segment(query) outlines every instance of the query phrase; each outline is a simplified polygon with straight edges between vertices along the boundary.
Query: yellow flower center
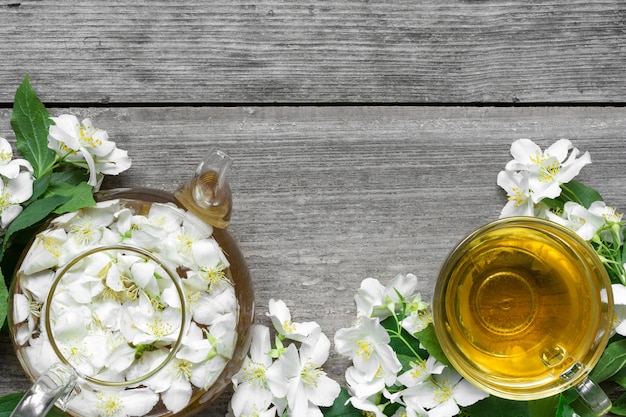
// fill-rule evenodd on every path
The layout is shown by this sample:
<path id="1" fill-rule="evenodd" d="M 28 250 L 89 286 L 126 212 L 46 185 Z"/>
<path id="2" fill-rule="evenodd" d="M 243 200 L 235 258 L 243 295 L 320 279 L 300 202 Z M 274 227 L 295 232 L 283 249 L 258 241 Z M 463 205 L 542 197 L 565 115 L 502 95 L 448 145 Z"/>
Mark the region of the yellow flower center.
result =
<path id="1" fill-rule="evenodd" d="M 152 335 L 158 338 L 165 336 L 169 334 L 173 331 L 173 326 L 169 323 L 165 322 L 161 319 L 157 317 L 149 326 L 149 330 L 151 331 Z"/>
<path id="2" fill-rule="evenodd" d="M 225 277 L 224 269 L 221 265 L 215 268 L 200 267 L 199 272 L 201 277 L 206 280 L 209 284 L 209 292 L 212 286 L 217 286 L 227 281 Z"/>
<path id="3" fill-rule="evenodd" d="M 123 408 L 123 403 L 118 393 L 110 393 L 98 392 L 96 395 L 97 400 L 96 407 L 99 411 L 102 416 L 109 417 L 116 415 Z"/>
<path id="4" fill-rule="evenodd" d="M 79 131 L 80 137 L 79 139 L 82 144 L 85 144 L 95 148 L 102 145 L 102 140 L 93 138 L 93 134 L 95 134 L 99 129 L 88 128 L 84 126 L 79 126 Z"/>
<path id="5" fill-rule="evenodd" d="M 293 323 L 293 322 L 289 320 L 285 320 L 282 325 L 283 328 L 286 333 L 293 333 L 295 330 L 296 332 L 296 327 Z"/>
<path id="6" fill-rule="evenodd" d="M 93 223 L 88 219 L 82 219 L 82 220 L 72 225 L 71 229 L 73 233 L 73 238 L 81 245 L 85 246 L 90 244 L 99 238 L 99 228 L 95 227 Z"/>
<path id="7" fill-rule="evenodd" d="M 245 382 L 250 383 L 257 387 L 266 387 L 266 367 L 262 364 L 254 361 L 250 361 L 244 368 L 244 377 Z"/>
<path id="8" fill-rule="evenodd" d="M 11 206 L 12 196 L 11 194 L 5 191 L 1 196 L 0 194 L 0 212 L 5 209 Z"/>
<path id="9" fill-rule="evenodd" d="M 362 340 L 357 341 L 357 346 L 356 355 L 361 356 L 363 359 L 368 360 L 370 359 L 372 353 L 372 349 L 371 345 L 368 341 Z"/>
<path id="10" fill-rule="evenodd" d="M 453 398 L 453 391 L 449 381 L 445 380 L 438 383 L 436 391 L 434 392 L 434 396 L 435 400 L 439 403 L 443 403 Z"/>
<path id="11" fill-rule="evenodd" d="M 420 377 L 426 370 L 426 363 L 424 360 L 420 360 L 416 362 L 410 362 L 411 369 L 410 374 L 412 377 L 416 379 Z"/>
<path id="12" fill-rule="evenodd" d="M 60 248 L 61 246 L 57 240 L 46 236 L 42 238 L 41 237 L 41 242 L 45 250 L 46 250 L 50 253 L 57 259 L 60 255 Z"/>
<path id="13" fill-rule="evenodd" d="M 3 150 L 1 151 L 0 152 L 0 161 L 5 162 L 5 163 L 10 161 L 13 157 L 12 151 L 10 150 Z"/>
<path id="14" fill-rule="evenodd" d="M 514 207 L 519 207 L 524 201 L 525 200 L 524 196 L 518 187 L 515 187 L 511 190 L 515 193 L 513 196 L 509 196 L 508 199 L 510 201 L 515 201 L 514 205 L 516 206 Z"/>
<path id="15" fill-rule="evenodd" d="M 319 379 L 324 373 L 320 367 L 316 365 L 311 361 L 309 360 L 306 364 L 302 369 L 300 373 L 301 379 L 305 386 L 313 388 L 317 388 Z"/>
<path id="16" fill-rule="evenodd" d="M 172 372 L 175 377 L 183 379 L 183 378 L 188 381 L 191 379 L 193 372 L 193 363 L 186 360 L 180 360 L 174 367 Z"/>
<path id="17" fill-rule="evenodd" d="M 540 172 L 541 176 L 537 181 L 544 182 L 554 181 L 557 177 L 561 170 L 561 165 L 559 161 L 555 160 L 554 162 L 541 168 Z"/>

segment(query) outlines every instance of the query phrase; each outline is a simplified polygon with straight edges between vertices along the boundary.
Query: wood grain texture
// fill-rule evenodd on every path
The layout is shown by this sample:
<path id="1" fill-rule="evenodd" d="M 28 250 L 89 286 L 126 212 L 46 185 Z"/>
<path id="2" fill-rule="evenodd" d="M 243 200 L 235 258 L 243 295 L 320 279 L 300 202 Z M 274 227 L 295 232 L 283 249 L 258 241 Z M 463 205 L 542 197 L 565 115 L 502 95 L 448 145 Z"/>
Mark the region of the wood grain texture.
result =
<path id="1" fill-rule="evenodd" d="M 96 126 L 107 130 L 118 146 L 129 151 L 134 160 L 131 170 L 105 183 L 105 188 L 143 186 L 171 191 L 188 178 L 211 144 L 226 150 L 235 160 L 229 177 L 234 195 L 234 213 L 230 229 L 240 244 L 255 282 L 258 323 L 270 324 L 265 315 L 270 298 L 283 299 L 291 309 L 294 321 L 318 321 L 330 339 L 339 328 L 350 326 L 355 316 L 354 294 L 362 279 L 373 276 L 385 282 L 399 273 L 416 273 L 423 296 L 430 300 L 439 267 L 450 248 L 469 231 L 497 217 L 506 197 L 496 184 L 496 175 L 510 158 L 509 146 L 517 138 L 528 137 L 545 146 L 562 137 L 569 138 L 582 151 L 590 151 L 593 163 L 585 168 L 578 179 L 599 190 L 609 205 L 626 208 L 624 157 L 624 137 L 626 130 L 626 109 L 607 107 L 568 108 L 418 107 L 285 107 L 141 108 L 110 109 L 94 108 L 50 109 L 54 115 L 65 111 L 93 119 Z M 1 336 L 0 349 L 0 395 L 28 387 L 6 336 Z M 348 361 L 333 353 L 324 370 L 341 381 Z M 229 391 L 203 416 L 224 416 L 229 396 Z M 8 110 L 0 110 L 0 134 L 9 137 Z"/>
<path id="2" fill-rule="evenodd" d="M 5 0 L 0 5 L 0 102 L 11 103 L 16 86 L 28 72 L 46 101 L 60 103 L 360 103 L 364 102 L 413 103 L 626 102 L 626 41 L 626 3 L 621 0 L 518 1 L 504 0 L 399 0 L 392 2 L 376 0 L 313 0 L 305 3 L 297 0 L 222 1 L 79 1 Z"/>

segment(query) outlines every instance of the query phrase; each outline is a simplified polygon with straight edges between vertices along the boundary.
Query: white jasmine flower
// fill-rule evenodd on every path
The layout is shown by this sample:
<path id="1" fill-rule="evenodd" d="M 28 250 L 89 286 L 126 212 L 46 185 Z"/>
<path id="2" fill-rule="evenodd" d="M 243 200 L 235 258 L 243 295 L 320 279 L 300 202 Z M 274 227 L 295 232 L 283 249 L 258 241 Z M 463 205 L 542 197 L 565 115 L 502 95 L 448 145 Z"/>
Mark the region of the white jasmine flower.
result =
<path id="1" fill-rule="evenodd" d="M 614 312 L 613 327 L 612 325 L 613 331 L 623 336 L 626 336 L 626 287 L 622 284 L 612 284 L 611 288 L 613 296 L 614 304 Z"/>
<path id="2" fill-rule="evenodd" d="M 563 213 L 559 216 L 548 212 L 548 218 L 574 231 L 582 238 L 587 241 L 591 240 L 598 230 L 606 224 L 605 218 L 599 215 L 592 213 L 580 204 L 571 201 L 565 203 Z"/>
<path id="3" fill-rule="evenodd" d="M 183 280 L 184 290 L 188 308 L 194 319 L 197 323 L 209 325 L 220 316 L 236 311 L 238 307 L 235 291 L 233 285 L 224 286 L 223 292 L 215 293 L 209 293 L 205 291 L 199 291 L 195 285 L 188 285 L 188 280 Z M 166 300 L 176 295 L 171 292 L 164 291 L 163 299 Z"/>
<path id="4" fill-rule="evenodd" d="M 24 273 L 30 275 L 48 269 L 56 267 L 60 265 L 60 258 L 63 244 L 67 241 L 67 233 L 62 229 L 47 229 L 37 235 L 25 257 L 21 265 L 21 269 Z"/>
<path id="5" fill-rule="evenodd" d="M 126 417 L 147 415 L 154 407 L 158 401 L 159 396 L 151 390 L 147 388 L 136 388 L 127 390 L 119 389 L 103 390 L 101 391 L 83 390 L 68 403 L 68 408 L 78 411 L 81 416 L 90 417 Z"/>
<path id="6" fill-rule="evenodd" d="M 413 387 L 423 382 L 434 374 L 441 374 L 445 368 L 445 365 L 437 361 L 433 356 L 429 356 L 426 360 L 420 359 L 410 362 L 411 369 L 398 376 L 397 380 L 405 386 L 408 387 Z"/>
<path id="7" fill-rule="evenodd" d="M 106 347 L 106 338 L 102 335 L 90 333 L 84 318 L 75 308 L 54 317 L 54 338 L 60 351 L 70 364 L 87 376 L 94 376 L 99 374 L 104 365 L 104 360 L 107 354 Z"/>
<path id="8" fill-rule="evenodd" d="M 395 312 L 400 302 L 400 297 L 405 298 L 412 296 L 417 286 L 417 277 L 412 274 L 402 275 L 400 274 L 395 277 L 384 287 L 378 280 L 371 278 L 367 278 L 362 281 L 360 287 L 355 296 L 358 316 L 370 317 L 374 316 L 383 319 L 390 316 Z"/>
<path id="9" fill-rule="evenodd" d="M 593 214 L 601 217 L 605 219 L 605 225 L 608 230 L 601 230 L 599 233 L 601 238 L 609 242 L 613 242 L 614 238 L 618 238 L 618 243 L 623 241 L 624 237 L 621 222 L 623 215 L 617 212 L 616 208 L 607 206 L 603 201 L 594 201 L 589 207 L 588 211 Z"/>
<path id="10" fill-rule="evenodd" d="M 215 349 L 210 340 L 204 337 L 204 331 L 195 324 L 191 323 L 180 350 L 174 359 L 166 364 L 157 374 L 145 381 L 146 386 L 159 393 L 168 410 L 174 413 L 181 411 L 189 403 L 193 390 L 192 383 L 201 388 L 207 388 L 202 382 L 197 381 L 199 375 L 206 377 L 206 373 L 200 373 L 202 368 L 208 366 L 210 354 Z M 168 353 L 165 349 L 157 352 L 145 352 L 142 363 L 134 371 L 139 375 L 145 374 L 148 369 L 152 369 L 158 364 L 162 363 Z M 220 369 L 213 369 L 219 374 L 223 368 L 223 364 Z"/>
<path id="11" fill-rule="evenodd" d="M 515 158 L 504 167 L 506 171 L 527 171 L 529 175 L 529 186 L 533 203 L 537 203 L 544 198 L 557 198 L 561 192 L 561 184 L 571 181 L 585 165 L 592 163 L 588 151 L 578 159 L 579 150 L 573 147 L 571 141 L 564 139 L 560 139 L 544 151 L 530 139 L 519 139 L 511 145 L 511 154 Z"/>
<path id="12" fill-rule="evenodd" d="M 369 417 L 371 416 L 380 417 L 386 417 L 383 411 L 386 405 L 381 405 L 377 404 L 377 396 L 370 397 L 351 397 L 349 400 L 352 405 L 357 409 L 363 411 L 363 414 Z"/>
<path id="13" fill-rule="evenodd" d="M 28 275 L 20 273 L 20 286 L 24 292 L 29 293 L 31 298 L 38 302 L 43 303 L 46 299 L 55 277 L 54 271 L 50 270 L 44 270 Z"/>
<path id="14" fill-rule="evenodd" d="M 34 170 L 30 162 L 24 159 L 13 159 L 13 154 L 11 144 L 4 138 L 0 136 L 0 175 L 8 179 L 14 179 L 21 173 L 25 171 L 32 174 Z"/>
<path id="15" fill-rule="evenodd" d="M 51 118 L 55 123 L 49 127 L 48 147 L 55 151 L 65 161 L 74 165 L 87 168 L 90 173 L 89 185 L 96 187 L 100 180 L 98 176 L 102 174 L 111 175 L 117 175 L 130 167 L 131 162 L 126 151 L 118 149 L 115 143 L 108 140 L 108 135 L 106 131 L 94 128 L 90 119 L 84 119 L 81 124 L 74 115 L 66 114 Z"/>
<path id="16" fill-rule="evenodd" d="M 488 394 L 480 390 L 461 377 L 457 372 L 449 368 L 445 368 L 440 374 L 435 374 L 429 379 L 420 384 L 413 387 L 403 395 L 403 399 L 408 407 L 413 407 L 417 408 L 422 407 L 428 410 L 428 417 L 451 417 L 458 414 L 460 410 L 459 406 L 468 406 L 482 399 L 488 397 Z"/>
<path id="17" fill-rule="evenodd" d="M 266 314 L 271 320 L 276 331 L 281 335 L 289 339 L 302 342 L 305 341 L 314 330 L 319 328 L 318 324 L 314 322 L 293 322 L 291 316 L 290 312 L 284 301 L 279 300 L 269 299 L 268 310 Z"/>
<path id="18" fill-rule="evenodd" d="M 252 338 L 250 350 L 240 371 L 234 375 L 232 379 L 235 390 L 231 400 L 231 405 L 233 412 L 236 417 L 249 415 L 250 409 L 267 410 L 272 402 L 273 397 L 284 397 L 286 393 L 286 382 L 281 381 L 284 379 L 278 362 L 274 363 L 269 354 L 271 347 L 269 329 L 261 325 L 253 325 L 251 330 Z"/>
<path id="19" fill-rule="evenodd" d="M 218 317 L 211 323 L 208 335 L 214 342 L 215 353 L 227 359 L 232 358 L 237 337 L 236 329 L 237 319 L 236 315 L 232 313 L 225 314 Z"/>
<path id="20" fill-rule="evenodd" d="M 401 406 L 393 415 L 392 417 L 428 417 L 428 414 L 424 409 L 420 408 L 416 409 L 411 407 L 403 407 Z"/>
<path id="21" fill-rule="evenodd" d="M 390 386 L 394 383 L 398 372 L 401 370 L 401 365 L 394 350 L 389 345 L 390 337 L 386 330 L 381 326 L 378 318 L 371 318 L 361 317 L 357 325 L 350 328 L 339 329 L 335 335 L 335 346 L 338 353 L 352 359 L 355 366 L 364 372 L 367 378 L 373 379 L 376 373 L 380 372 L 380 367 L 384 370 L 386 377 L 386 384 Z"/>
<path id="22" fill-rule="evenodd" d="M 175 308 L 167 307 L 161 310 L 155 306 L 145 293 L 140 292 L 137 300 L 124 308 L 124 314 L 122 318 L 122 331 L 128 341 L 135 345 L 151 344 L 155 342 L 172 342 L 177 339 L 180 331 L 181 321 L 181 311 Z"/>
<path id="23" fill-rule="evenodd" d="M 46 334 L 42 332 L 38 337 L 30 339 L 29 343 L 23 350 L 25 357 L 25 362 L 33 364 L 37 364 L 38 369 L 34 372 L 35 376 L 38 376 L 58 362 L 58 358 L 51 345 Z"/>
<path id="24" fill-rule="evenodd" d="M 297 416 L 322 416 L 319 406 L 331 406 L 339 394 L 340 388 L 337 382 L 327 377 L 322 368 L 329 354 L 330 340 L 321 332 L 315 345 L 298 350 L 294 344 L 290 344 L 280 356 L 279 360 L 283 373 L 287 380 L 287 401 L 290 411 L 290 415 Z"/>
<path id="25" fill-rule="evenodd" d="M 26 343 L 32 336 L 42 312 L 43 303 L 38 301 L 27 292 L 13 294 L 13 319 L 14 323 L 18 324 L 15 334 L 15 342 L 20 346 Z"/>
<path id="26" fill-rule="evenodd" d="M 19 172 L 14 178 L 7 179 L 0 177 L 0 224 L 2 228 L 5 228 L 22 212 L 23 208 L 20 204 L 27 201 L 32 196 L 34 177 L 30 171 Z"/>
<path id="27" fill-rule="evenodd" d="M 196 285 L 198 290 L 208 291 L 212 293 L 221 291 L 231 284 L 224 271 L 230 266 L 228 261 L 221 250 L 217 242 L 213 239 L 203 239 L 195 241 L 191 244 L 191 252 L 194 263 L 194 270 L 188 272 L 188 283 L 191 285 Z"/>
<path id="28" fill-rule="evenodd" d="M 505 170 L 498 173 L 497 180 L 497 184 L 506 191 L 508 197 L 508 201 L 501 211 L 500 218 L 519 216 L 531 216 L 535 215 L 535 203 L 532 198 L 532 193 L 529 187 L 529 176 L 528 172 L 517 172 Z"/>
<path id="29" fill-rule="evenodd" d="M 240 411 L 240 414 L 227 414 L 227 417 L 276 417 L 277 411 L 275 405 L 265 409 L 261 409 L 254 403 L 247 402 L 243 402 L 243 407 Z"/>
<path id="30" fill-rule="evenodd" d="M 383 368 L 380 366 L 378 372 L 372 377 L 362 370 L 354 366 L 351 366 L 346 369 L 345 374 L 346 382 L 347 382 L 350 394 L 356 397 L 365 398 L 373 396 L 378 393 L 384 392 L 386 389 L 386 382 L 387 376 Z"/>
<path id="31" fill-rule="evenodd" d="M 425 329 L 432 321 L 432 314 L 429 308 L 429 305 L 421 300 L 421 294 L 418 293 L 406 307 L 407 316 L 401 321 L 401 325 L 409 334 L 413 335 Z"/>

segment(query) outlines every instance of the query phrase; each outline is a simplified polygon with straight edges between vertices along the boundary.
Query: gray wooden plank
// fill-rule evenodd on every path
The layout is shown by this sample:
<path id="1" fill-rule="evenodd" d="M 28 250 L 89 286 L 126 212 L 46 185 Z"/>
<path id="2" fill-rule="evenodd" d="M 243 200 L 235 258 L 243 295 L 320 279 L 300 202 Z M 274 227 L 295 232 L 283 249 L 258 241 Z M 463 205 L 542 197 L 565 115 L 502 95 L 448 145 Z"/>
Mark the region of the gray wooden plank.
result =
<path id="1" fill-rule="evenodd" d="M 218 145 L 235 159 L 230 179 L 234 195 L 234 210 L 231 228 L 245 255 L 255 283 L 258 323 L 270 324 L 264 315 L 270 298 L 285 299 L 296 321 L 317 320 L 331 339 L 337 329 L 351 325 L 355 312 L 353 296 L 362 279 L 373 276 L 385 282 L 399 273 L 416 273 L 423 296 L 430 299 L 440 263 L 452 246 L 470 230 L 497 217 L 506 197 L 496 184 L 496 175 L 510 158 L 509 146 L 517 138 L 528 137 L 545 147 L 560 137 L 570 138 L 581 151 L 590 151 L 593 163 L 584 169 L 579 179 L 599 190 L 609 205 L 626 208 L 624 157 L 624 133 L 626 129 L 626 109 L 610 107 L 495 108 L 489 107 L 196 107 L 100 109 L 96 108 L 50 109 L 53 114 L 68 112 L 93 119 L 95 125 L 106 130 L 119 147 L 129 150 L 134 161 L 131 170 L 105 183 L 104 188 L 144 186 L 171 191 L 187 179 L 210 145 Z M 28 385 L 21 373 L 6 336 L 0 337 L 0 394 L 22 390 Z M 342 380 L 347 361 L 333 353 L 325 368 L 332 377 Z M 0 134 L 11 139 L 8 110 L 0 110 Z M 223 416 L 229 396 L 227 392 L 205 416 Z"/>
<path id="2" fill-rule="evenodd" d="M 402 0 L 391 2 L 351 0 L 315 0 L 310 2 L 261 0 L 256 2 L 195 0 L 186 2 L 60 1 L 4 1 L 0 5 L 0 102 L 11 102 L 15 88 L 28 72 L 46 101 L 61 103 L 167 103 L 255 103 L 384 102 L 388 103 L 559 102 L 624 102 L 626 98 L 624 29 L 626 21 L 626 3 L 620 0 L 510 1 Z"/>

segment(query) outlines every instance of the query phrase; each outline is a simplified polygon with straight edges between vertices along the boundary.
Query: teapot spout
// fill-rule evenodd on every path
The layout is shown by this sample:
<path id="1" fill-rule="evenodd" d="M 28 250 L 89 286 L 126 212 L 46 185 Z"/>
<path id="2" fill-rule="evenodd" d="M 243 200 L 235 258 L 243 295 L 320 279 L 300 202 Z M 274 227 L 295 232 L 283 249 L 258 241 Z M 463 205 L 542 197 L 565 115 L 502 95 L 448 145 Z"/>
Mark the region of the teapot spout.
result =
<path id="1" fill-rule="evenodd" d="M 39 377 L 17 405 L 10 417 L 34 417 L 45 416 L 55 403 L 59 401 L 62 403 L 67 401 L 73 396 L 76 385 L 77 377 L 74 371 L 69 367 L 60 363 L 52 366 Z"/>
<path id="2" fill-rule="evenodd" d="M 218 149 L 212 149 L 204 160 L 198 167 L 193 177 L 173 194 L 183 206 L 209 224 L 220 229 L 226 228 L 230 221 L 232 202 L 232 197 L 230 187 L 226 178 L 226 173 L 232 162 L 232 158 L 224 152 Z"/>

